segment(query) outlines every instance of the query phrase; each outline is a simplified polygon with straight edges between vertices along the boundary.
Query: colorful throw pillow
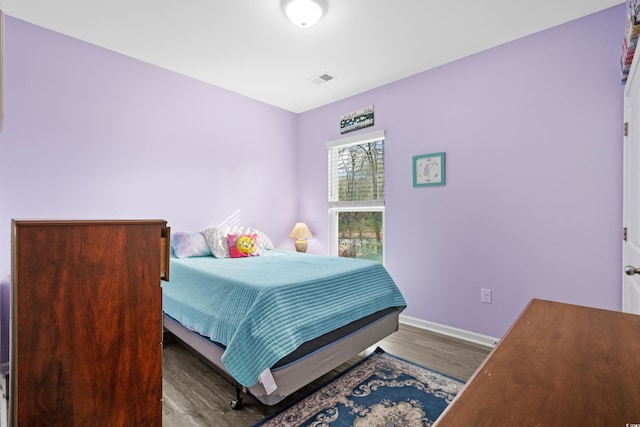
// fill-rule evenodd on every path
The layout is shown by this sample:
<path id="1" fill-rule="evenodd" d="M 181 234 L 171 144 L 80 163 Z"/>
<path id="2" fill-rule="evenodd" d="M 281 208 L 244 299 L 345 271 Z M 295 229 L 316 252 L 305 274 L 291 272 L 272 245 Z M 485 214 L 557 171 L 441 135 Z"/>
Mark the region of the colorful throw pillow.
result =
<path id="1" fill-rule="evenodd" d="M 229 254 L 231 258 L 236 258 L 254 256 L 259 256 L 261 253 L 258 242 L 258 238 L 257 234 L 229 234 L 227 237 L 229 248 Z"/>
<path id="2" fill-rule="evenodd" d="M 227 237 L 228 234 L 256 234 L 258 237 L 258 245 L 261 250 L 269 249 L 273 249 L 274 246 L 270 239 L 261 231 L 255 228 L 240 226 L 235 226 L 231 227 L 218 227 L 208 228 L 203 231 L 210 250 L 214 257 L 219 258 L 230 257 L 229 247 Z"/>
<path id="3" fill-rule="evenodd" d="M 175 256 L 179 258 L 211 256 L 212 254 L 206 240 L 204 233 L 200 232 L 175 232 L 171 234 L 171 247 Z"/>

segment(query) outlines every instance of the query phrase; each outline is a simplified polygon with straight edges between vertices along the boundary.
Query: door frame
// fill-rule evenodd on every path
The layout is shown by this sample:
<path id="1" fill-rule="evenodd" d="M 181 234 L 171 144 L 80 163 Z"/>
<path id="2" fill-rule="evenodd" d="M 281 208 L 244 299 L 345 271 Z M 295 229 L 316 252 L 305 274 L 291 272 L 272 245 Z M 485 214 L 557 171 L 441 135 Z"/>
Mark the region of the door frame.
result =
<path id="1" fill-rule="evenodd" d="M 635 120 L 631 111 L 631 104 L 630 99 L 635 92 L 635 97 L 640 97 L 640 76 L 638 70 L 640 59 L 640 55 L 634 55 L 625 87 L 623 98 L 624 103 L 623 162 L 623 230 L 621 230 L 622 238 L 622 271 L 628 265 L 633 264 L 628 261 L 628 256 L 631 234 L 640 232 L 640 230 L 629 229 L 630 206 L 629 205 L 631 188 L 628 184 L 628 177 L 631 173 L 630 145 L 632 136 L 640 140 L 640 120 Z M 640 275 L 629 276 L 622 273 L 622 311 L 624 312 L 640 314 Z M 636 111 L 635 116 L 640 118 L 640 111 Z M 638 183 L 638 191 L 640 191 L 640 183 Z M 634 142 L 640 145 L 640 141 Z M 640 164 L 634 167 L 640 168 Z"/>

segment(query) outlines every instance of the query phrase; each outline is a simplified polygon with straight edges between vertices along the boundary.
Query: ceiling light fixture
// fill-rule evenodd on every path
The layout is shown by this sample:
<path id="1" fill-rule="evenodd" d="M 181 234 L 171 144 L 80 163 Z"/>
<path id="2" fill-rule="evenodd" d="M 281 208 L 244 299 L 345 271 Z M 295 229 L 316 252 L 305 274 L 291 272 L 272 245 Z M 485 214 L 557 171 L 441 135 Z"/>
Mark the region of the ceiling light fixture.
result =
<path id="1" fill-rule="evenodd" d="M 327 4 L 326 0 L 282 0 L 281 6 L 284 13 L 292 23 L 300 27 L 310 27 L 320 20 L 327 10 Z"/>

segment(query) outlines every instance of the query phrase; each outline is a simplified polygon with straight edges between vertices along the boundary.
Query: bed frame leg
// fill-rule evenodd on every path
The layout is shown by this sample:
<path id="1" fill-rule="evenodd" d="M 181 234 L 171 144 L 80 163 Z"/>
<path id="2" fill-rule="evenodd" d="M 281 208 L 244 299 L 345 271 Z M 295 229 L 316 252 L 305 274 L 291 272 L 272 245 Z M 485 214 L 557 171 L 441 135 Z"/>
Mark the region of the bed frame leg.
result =
<path id="1" fill-rule="evenodd" d="M 236 397 L 235 399 L 231 401 L 230 407 L 235 410 L 238 410 L 242 408 L 242 403 L 243 397 L 242 399 L 241 393 L 246 393 L 247 391 L 246 387 L 242 387 L 238 385 L 235 386 L 236 393 Z"/>

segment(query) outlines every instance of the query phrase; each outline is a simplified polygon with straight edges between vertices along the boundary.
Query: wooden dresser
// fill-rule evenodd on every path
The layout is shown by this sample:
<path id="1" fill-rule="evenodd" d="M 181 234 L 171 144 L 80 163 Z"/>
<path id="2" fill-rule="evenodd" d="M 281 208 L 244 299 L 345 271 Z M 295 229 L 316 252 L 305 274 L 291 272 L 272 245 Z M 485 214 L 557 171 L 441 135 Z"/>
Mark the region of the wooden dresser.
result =
<path id="1" fill-rule="evenodd" d="M 464 426 L 482 427 L 509 426 L 612 426 L 621 427 L 640 424 L 640 316 L 636 315 L 534 299 L 529 304 L 519 318 L 435 424 L 439 427 Z"/>
<path id="2" fill-rule="evenodd" d="M 164 220 L 76 221 L 56 221 L 12 220 L 11 332 L 9 425 L 22 427 L 35 426 L 93 427 L 108 426 L 162 426 L 162 299 L 160 278 L 168 279 L 168 247 L 169 229 Z"/>

